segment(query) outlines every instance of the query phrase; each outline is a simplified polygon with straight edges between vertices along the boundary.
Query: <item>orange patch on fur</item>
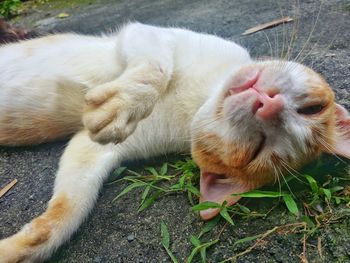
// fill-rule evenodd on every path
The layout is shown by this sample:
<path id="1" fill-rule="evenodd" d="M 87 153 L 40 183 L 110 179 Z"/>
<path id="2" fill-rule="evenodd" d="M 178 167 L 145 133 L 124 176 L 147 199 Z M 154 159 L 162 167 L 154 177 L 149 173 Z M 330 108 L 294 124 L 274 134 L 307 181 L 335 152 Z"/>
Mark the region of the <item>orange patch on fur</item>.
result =
<path id="1" fill-rule="evenodd" d="M 71 208 L 68 202 L 68 198 L 64 195 L 61 195 L 53 200 L 50 204 L 47 210 L 41 215 L 33 220 L 30 224 L 30 228 L 27 234 L 20 237 L 23 237 L 19 241 L 23 247 L 34 247 L 39 245 L 45 242 L 50 238 L 52 230 L 63 221 L 63 219 L 71 212 Z"/>

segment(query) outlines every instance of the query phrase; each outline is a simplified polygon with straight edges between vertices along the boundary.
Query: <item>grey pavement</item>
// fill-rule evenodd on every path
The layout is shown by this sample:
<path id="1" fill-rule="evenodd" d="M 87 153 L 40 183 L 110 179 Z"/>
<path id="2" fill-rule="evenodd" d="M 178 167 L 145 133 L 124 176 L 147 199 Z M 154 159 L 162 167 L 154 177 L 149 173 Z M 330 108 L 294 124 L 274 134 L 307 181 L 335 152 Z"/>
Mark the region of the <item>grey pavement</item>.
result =
<path id="1" fill-rule="evenodd" d="M 288 45 L 296 22 L 242 37 L 241 32 L 260 23 L 271 21 L 285 14 L 295 17 L 296 13 L 300 14 L 297 37 L 293 44 L 294 57 L 302 50 L 300 58 L 306 64 L 321 72 L 334 88 L 339 101 L 350 110 L 350 82 L 349 78 L 350 38 L 350 2 L 346 0 L 318 1 L 314 0 L 302 1 L 298 7 L 294 1 L 262 0 L 246 1 L 242 0 L 198 1 L 165 0 L 145 1 L 114 1 L 110 0 L 88 1 L 81 1 L 57 5 L 45 5 L 16 20 L 17 23 L 43 33 L 71 31 L 90 34 L 97 34 L 114 30 L 125 22 L 134 21 L 163 26 L 177 26 L 218 35 L 236 41 L 249 49 L 254 57 L 271 56 L 271 46 L 273 55 L 280 54 L 282 47 Z M 105 186 L 101 192 L 99 200 L 95 208 L 75 236 L 54 255 L 48 262 L 170 262 L 160 243 L 159 221 L 164 220 L 169 226 L 171 237 L 171 249 L 181 262 L 189 255 L 191 247 L 189 237 L 199 232 L 203 224 L 195 213 L 191 211 L 185 195 L 165 196 L 141 214 L 136 211 L 141 192 L 132 192 L 116 202 L 111 201 L 123 188 L 125 184 Z M 32 147 L 0 148 L 0 187 L 16 178 L 18 183 L 7 195 L 0 199 L 0 238 L 13 234 L 24 224 L 43 211 L 51 195 L 55 173 L 57 169 L 59 158 L 67 142 L 58 142 Z M 263 232 L 290 219 L 283 209 L 278 208 L 269 218 L 261 219 L 237 220 L 235 227 L 226 227 L 221 236 L 220 243 L 208 252 L 209 262 L 216 262 L 234 254 L 232 246 L 237 239 Z M 288 236 L 276 235 L 270 238 L 268 243 L 241 258 L 238 262 L 298 262 L 302 247 L 300 240 L 301 236 L 292 234 Z M 325 262 L 350 262 L 350 248 L 349 217 L 323 230 L 321 235 Z M 317 253 L 317 239 L 309 239 L 308 254 L 311 262 L 323 262 Z M 66 12 L 71 15 L 64 19 L 59 19 L 55 16 L 61 12 Z M 133 164 L 129 164 L 130 169 L 140 169 Z M 153 159 L 152 164 L 161 162 Z"/>

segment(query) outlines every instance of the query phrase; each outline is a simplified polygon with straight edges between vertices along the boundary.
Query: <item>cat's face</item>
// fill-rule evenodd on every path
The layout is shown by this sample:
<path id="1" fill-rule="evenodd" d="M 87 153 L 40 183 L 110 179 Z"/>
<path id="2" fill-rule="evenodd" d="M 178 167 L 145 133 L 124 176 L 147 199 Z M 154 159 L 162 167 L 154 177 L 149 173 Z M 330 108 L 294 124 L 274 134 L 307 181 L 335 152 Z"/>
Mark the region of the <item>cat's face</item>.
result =
<path id="1" fill-rule="evenodd" d="M 282 173 L 298 168 L 323 152 L 337 152 L 336 146 L 340 139 L 345 139 L 349 143 L 348 125 L 346 121 L 341 122 L 340 118 L 341 114 L 345 121 L 348 117 L 346 111 L 334 102 L 334 96 L 333 92 L 325 80 L 318 74 L 306 67 L 292 62 L 270 61 L 255 63 L 244 67 L 232 74 L 224 84 L 219 87 L 213 95 L 202 107 L 195 116 L 192 125 L 192 156 L 201 169 L 201 201 L 212 201 L 220 203 L 226 200 L 230 204 L 235 203 L 239 198 L 230 195 L 244 192 L 280 180 Z M 218 211 L 214 210 L 202 211 L 201 215 L 204 219 L 208 219 L 216 215 Z M 342 137 L 337 126 L 343 126 Z M 344 155 L 350 154 L 337 151 Z"/>

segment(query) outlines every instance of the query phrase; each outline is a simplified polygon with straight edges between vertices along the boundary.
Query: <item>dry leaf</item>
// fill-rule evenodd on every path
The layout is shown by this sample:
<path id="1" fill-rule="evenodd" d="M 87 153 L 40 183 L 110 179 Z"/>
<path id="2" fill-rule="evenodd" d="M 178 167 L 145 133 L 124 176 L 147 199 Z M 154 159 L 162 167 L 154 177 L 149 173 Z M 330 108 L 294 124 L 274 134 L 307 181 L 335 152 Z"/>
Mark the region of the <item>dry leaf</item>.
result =
<path id="1" fill-rule="evenodd" d="M 17 183 L 17 179 L 15 179 L 8 184 L 2 189 L 0 191 L 0 198 L 4 195 Z"/>
<path id="2" fill-rule="evenodd" d="M 290 22 L 293 21 L 293 18 L 289 17 L 281 17 L 283 18 L 279 19 L 266 23 L 259 25 L 256 26 L 245 31 L 242 35 L 248 35 L 265 29 L 277 26 L 277 25 Z"/>
<path id="3" fill-rule="evenodd" d="M 68 13 L 61 13 L 57 15 L 57 18 L 62 18 L 60 19 L 66 18 L 70 16 Z"/>

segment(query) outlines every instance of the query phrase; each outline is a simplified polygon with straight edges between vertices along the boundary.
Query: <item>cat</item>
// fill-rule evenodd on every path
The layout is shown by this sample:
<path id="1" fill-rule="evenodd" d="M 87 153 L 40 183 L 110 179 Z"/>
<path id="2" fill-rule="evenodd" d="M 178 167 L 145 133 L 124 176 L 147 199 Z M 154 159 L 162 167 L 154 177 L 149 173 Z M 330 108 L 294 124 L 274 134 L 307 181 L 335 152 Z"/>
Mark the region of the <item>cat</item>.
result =
<path id="1" fill-rule="evenodd" d="M 32 31 L 29 31 L 16 27 L 13 26 L 4 20 L 0 18 L 0 44 L 8 43 L 35 37 L 36 33 Z"/>
<path id="2" fill-rule="evenodd" d="M 186 152 L 190 150 L 201 171 L 200 188 L 201 194 L 200 201 L 226 202 L 231 206 L 239 200 L 239 196 L 231 196 L 275 182 L 288 167 L 296 169 L 327 151 L 350 159 L 350 117 L 346 109 L 335 102 L 334 93 L 323 77 L 309 68 L 295 62 L 278 60 L 254 61 L 243 47 L 219 37 L 177 28 L 164 28 L 136 23 L 130 23 L 121 28 L 117 33 L 98 37 L 73 34 L 58 34 L 1 46 L 0 51 L 0 145 L 12 146 L 36 144 L 59 139 L 73 135 L 61 159 L 55 182 L 54 192 L 45 212 L 27 224 L 17 233 L 0 241 L 0 262 L 35 262 L 45 260 L 76 231 L 93 207 L 102 184 L 112 170 L 125 160 L 141 159 L 172 152 Z M 199 213 L 205 221 L 219 214 L 217 209 L 209 209 Z"/>

